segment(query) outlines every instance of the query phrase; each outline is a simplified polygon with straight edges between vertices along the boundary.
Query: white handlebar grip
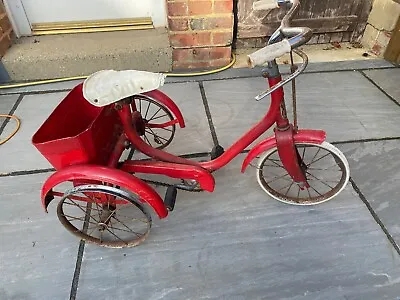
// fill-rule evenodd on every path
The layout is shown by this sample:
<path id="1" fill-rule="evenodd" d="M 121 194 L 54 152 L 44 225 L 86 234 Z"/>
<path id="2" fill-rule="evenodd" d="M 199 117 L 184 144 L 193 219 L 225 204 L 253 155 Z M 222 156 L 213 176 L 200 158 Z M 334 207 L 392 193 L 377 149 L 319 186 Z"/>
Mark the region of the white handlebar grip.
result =
<path id="1" fill-rule="evenodd" d="M 289 42 L 286 38 L 280 42 L 270 45 L 267 46 L 249 55 L 248 56 L 248 66 L 252 68 L 256 66 L 260 66 L 269 61 L 271 61 L 291 51 L 291 47 Z"/>
<path id="2" fill-rule="evenodd" d="M 253 3 L 253 10 L 257 11 L 258 10 L 267 10 L 274 9 L 279 7 L 278 5 L 278 1 L 276 0 L 260 0 Z"/>

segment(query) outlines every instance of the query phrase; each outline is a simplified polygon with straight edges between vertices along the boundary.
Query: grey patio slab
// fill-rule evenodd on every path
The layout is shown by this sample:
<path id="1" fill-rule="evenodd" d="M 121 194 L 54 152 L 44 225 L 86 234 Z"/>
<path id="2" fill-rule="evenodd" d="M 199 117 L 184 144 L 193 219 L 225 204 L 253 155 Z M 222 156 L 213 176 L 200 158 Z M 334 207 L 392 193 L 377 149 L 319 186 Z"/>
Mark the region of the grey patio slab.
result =
<path id="1" fill-rule="evenodd" d="M 0 96 L 0 114 L 8 114 L 17 100 L 19 96 L 20 95 L 2 95 L 4 96 Z M 0 127 L 2 123 L 2 122 L 0 119 Z"/>
<path id="2" fill-rule="evenodd" d="M 63 228 L 56 216 L 54 207 L 51 207 L 49 214 L 44 213 L 40 200 L 40 191 L 42 183 L 49 174 L 34 175 L 13 177 L 0 177 L 0 201 L 1 205 L 0 216 L 0 268 L 1 272 L 0 281 L 0 299 L 4 300 L 69 299 L 72 279 L 74 272 L 79 242 L 68 232 Z"/>
<path id="3" fill-rule="evenodd" d="M 300 128 L 322 129 L 326 131 L 329 141 L 340 141 L 393 136 L 399 136 L 400 108 L 364 77 L 359 72 L 332 72 L 324 73 L 303 74 L 297 79 L 298 110 L 299 124 Z M 263 78 L 247 78 L 245 79 L 224 80 L 204 83 L 207 97 L 218 138 L 222 146 L 227 147 L 240 137 L 266 113 L 270 103 L 268 97 L 258 102 L 254 100 L 254 96 L 267 88 Z M 285 89 L 288 111 L 291 118 L 291 97 L 290 88 L 288 84 Z"/>
<path id="4" fill-rule="evenodd" d="M 3 162 L 0 166 L 0 173 L 7 173 L 15 171 L 29 170 L 33 170 L 52 167 L 31 143 L 32 137 L 46 119 L 58 104 L 65 96 L 67 92 L 60 92 L 62 93 L 57 93 L 30 95 L 25 96 L 22 100 L 15 112 L 15 115 L 21 119 L 21 125 L 20 129 L 14 137 L 6 143 L 0 147 L 0 155 L 3 159 Z M 9 122 L 6 127 L 6 129 L 12 126 Z"/>
<path id="5" fill-rule="evenodd" d="M 305 72 L 320 72 L 359 70 L 389 68 L 395 68 L 392 64 L 383 59 L 365 59 L 361 60 L 353 60 L 345 61 L 309 63 L 308 67 L 306 68 Z M 224 71 L 213 74 L 207 75 L 188 77 L 167 77 L 166 82 L 175 82 L 198 81 L 203 81 L 227 79 L 262 76 L 262 67 L 256 67 L 254 68 L 231 68 Z M 282 64 L 278 66 L 283 74 L 288 74 L 290 71 L 289 65 Z"/>
<path id="6" fill-rule="evenodd" d="M 365 71 L 365 74 L 371 79 L 379 86 L 388 94 L 392 97 L 400 104 L 400 91 L 399 87 L 400 75 L 400 68 L 392 68 L 394 69 L 380 70 L 373 70 Z"/>
<path id="7" fill-rule="evenodd" d="M 186 124 L 186 128 L 180 128 L 178 124 L 177 127 L 175 137 L 171 144 L 166 149 L 166 151 L 177 154 L 183 154 L 203 152 L 207 152 L 211 150 L 213 146 L 212 138 L 198 83 L 180 83 L 178 84 L 167 84 L 159 89 L 166 94 L 177 104 L 183 115 Z"/>
<path id="8" fill-rule="evenodd" d="M 400 195 L 399 185 L 400 179 L 400 140 L 394 141 L 384 141 L 365 143 L 357 143 L 342 146 L 350 164 L 351 168 L 351 175 L 359 188 L 381 220 L 393 237 L 398 245 L 400 245 L 400 225 L 398 217 L 400 213 L 400 205 L 399 201 Z"/>
<path id="9" fill-rule="evenodd" d="M 399 294 L 400 260 L 383 233 L 350 185 L 335 199 L 314 207 L 289 206 L 269 198 L 256 183 L 254 170 L 243 175 L 239 173 L 241 160 L 245 157 L 241 155 L 230 166 L 215 173 L 217 184 L 214 194 L 179 192 L 175 210 L 164 220 L 153 219 L 153 228 L 147 240 L 137 248 L 109 250 L 86 244 L 78 291 L 78 299 L 100 298 L 109 299 L 248 299 L 392 299 Z M 102 283 L 105 275 L 107 279 L 107 284 Z"/>
<path id="10" fill-rule="evenodd" d="M 5 96 L 0 96 L 0 114 L 7 115 L 8 115 L 16 102 L 17 102 L 19 95 L 3 95 Z M 2 140 L 9 136 L 14 130 L 16 127 L 16 123 L 13 119 L 11 121 L 11 125 L 6 128 L 5 129 L 5 124 L 7 124 L 10 120 L 8 120 L 4 117 L 0 117 L 0 140 Z"/>

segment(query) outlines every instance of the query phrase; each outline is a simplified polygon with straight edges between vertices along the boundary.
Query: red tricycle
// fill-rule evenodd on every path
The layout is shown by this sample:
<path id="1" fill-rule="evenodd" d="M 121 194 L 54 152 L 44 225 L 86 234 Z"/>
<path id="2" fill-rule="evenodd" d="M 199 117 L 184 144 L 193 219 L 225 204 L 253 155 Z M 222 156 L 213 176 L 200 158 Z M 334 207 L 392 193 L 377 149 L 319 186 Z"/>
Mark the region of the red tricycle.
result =
<path id="1" fill-rule="evenodd" d="M 298 47 L 308 42 L 313 34 L 309 28 L 289 26 L 290 20 L 299 7 L 299 0 L 261 0 L 254 3 L 254 9 L 271 9 L 277 7 L 288 7 L 288 12 L 277 30 L 270 38 L 267 46 L 248 56 L 249 66 L 262 66 L 262 74 L 268 81 L 269 89 L 255 98 L 260 100 L 271 94 L 271 104 L 265 116 L 229 148 L 225 151 L 219 144 L 212 148 L 210 161 L 198 162 L 174 155 L 162 150 L 173 141 L 176 126 L 185 127 L 185 123 L 181 112 L 172 99 L 158 89 L 164 82 L 166 74 L 129 70 L 121 71 L 105 70 L 95 73 L 71 90 L 34 135 L 32 141 L 35 146 L 56 170 L 44 183 L 41 194 L 42 204 L 46 211 L 49 204 L 56 197 L 60 198 L 57 208 L 57 216 L 65 228 L 81 239 L 103 246 L 116 248 L 135 246 L 143 242 L 149 233 L 152 221 L 151 216 L 146 207 L 150 206 L 160 218 L 165 218 L 174 208 L 178 190 L 213 192 L 215 184 L 213 173 L 227 164 L 275 124 L 274 135 L 262 141 L 249 151 L 240 171 L 244 172 L 255 158 L 260 158 L 256 167 L 256 175 L 260 186 L 269 196 L 285 203 L 299 205 L 314 205 L 330 200 L 341 192 L 349 182 L 349 165 L 343 153 L 325 141 L 326 135 L 323 130 L 297 129 L 294 80 L 307 66 L 308 58 Z M 169 183 L 163 200 L 151 185 L 155 182 L 139 178 L 139 174 L 150 174 L 165 175 L 177 181 L 174 185 Z M 293 82 L 294 122 L 289 121 L 285 104 L 283 86 L 289 82 Z M 292 71 L 285 80 L 282 76 L 275 59 L 288 53 L 292 56 Z M 293 52 L 302 58 L 303 62 L 299 67 L 293 64 Z M 148 158 L 132 160 L 134 150 L 145 154 Z M 64 192 L 59 192 L 60 188 L 67 183 L 71 186 Z M 130 151 L 127 159 L 121 159 L 124 150 Z"/>

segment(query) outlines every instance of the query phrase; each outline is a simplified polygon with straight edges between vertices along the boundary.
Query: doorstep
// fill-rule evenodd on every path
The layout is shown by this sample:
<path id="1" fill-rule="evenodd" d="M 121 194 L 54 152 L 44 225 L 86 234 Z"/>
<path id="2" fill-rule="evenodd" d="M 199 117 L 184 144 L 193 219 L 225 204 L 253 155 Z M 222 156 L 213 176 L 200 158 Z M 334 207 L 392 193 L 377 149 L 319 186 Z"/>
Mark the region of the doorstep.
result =
<path id="1" fill-rule="evenodd" d="M 113 69 L 117 70 L 132 69 L 157 72 L 167 72 L 172 70 L 172 51 L 170 47 L 167 29 L 158 29 L 124 31 L 55 35 L 24 37 L 17 40 L 3 58 L 2 62 L 12 81 L 26 81 L 88 75 L 103 69 Z"/>

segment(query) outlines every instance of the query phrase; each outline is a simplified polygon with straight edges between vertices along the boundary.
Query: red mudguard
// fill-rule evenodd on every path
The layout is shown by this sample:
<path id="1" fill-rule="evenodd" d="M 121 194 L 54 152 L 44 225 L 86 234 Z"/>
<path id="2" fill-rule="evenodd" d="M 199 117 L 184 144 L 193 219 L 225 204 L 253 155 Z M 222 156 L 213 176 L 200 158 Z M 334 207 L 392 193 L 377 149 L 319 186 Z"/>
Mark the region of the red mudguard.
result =
<path id="1" fill-rule="evenodd" d="M 160 218 L 164 218 L 169 214 L 160 196 L 146 183 L 134 176 L 120 170 L 101 166 L 91 165 L 75 165 L 64 168 L 56 172 L 47 179 L 42 188 L 41 196 L 43 208 L 47 211 L 48 204 L 52 201 L 51 197 L 46 197 L 54 187 L 63 182 L 70 181 L 86 181 L 90 182 L 97 181 L 113 184 L 139 195 L 141 201 L 148 203 L 154 210 Z"/>
<path id="2" fill-rule="evenodd" d="M 268 150 L 276 147 L 277 143 L 275 136 L 272 136 L 262 141 L 253 148 L 248 154 L 243 162 L 241 172 L 244 173 L 247 167 L 255 157 Z M 295 143 L 302 142 L 306 142 L 318 144 L 322 144 L 326 138 L 326 133 L 321 130 L 308 130 L 299 130 L 295 133 L 293 137 Z"/>
<path id="3" fill-rule="evenodd" d="M 151 98 L 152 98 L 163 105 L 168 108 L 171 112 L 178 120 L 180 127 L 183 128 L 185 127 L 185 123 L 181 112 L 177 105 L 174 103 L 172 99 L 162 92 L 158 90 L 153 90 L 148 92 L 142 93 L 142 94 Z"/>

